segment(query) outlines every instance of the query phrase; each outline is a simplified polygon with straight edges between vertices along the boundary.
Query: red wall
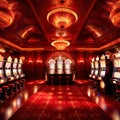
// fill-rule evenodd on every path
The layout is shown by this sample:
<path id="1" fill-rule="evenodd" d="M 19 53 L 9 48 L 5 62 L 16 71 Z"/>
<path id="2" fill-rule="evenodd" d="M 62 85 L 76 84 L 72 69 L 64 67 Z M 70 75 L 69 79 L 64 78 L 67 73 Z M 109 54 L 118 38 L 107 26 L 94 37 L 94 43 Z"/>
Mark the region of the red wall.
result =
<path id="1" fill-rule="evenodd" d="M 46 62 L 49 58 L 50 56 L 54 54 L 54 52 L 46 51 L 42 52 L 38 52 L 24 53 L 25 59 L 23 68 L 25 69 L 23 70 L 26 76 L 27 81 L 28 80 L 39 79 L 44 79 L 45 72 L 46 68 Z M 71 56 L 71 58 L 75 61 L 74 68 L 76 75 L 76 79 L 87 79 L 90 72 L 90 64 L 92 57 L 93 57 L 101 53 L 96 53 L 84 52 L 72 51 L 70 52 L 66 52 L 66 54 Z"/>

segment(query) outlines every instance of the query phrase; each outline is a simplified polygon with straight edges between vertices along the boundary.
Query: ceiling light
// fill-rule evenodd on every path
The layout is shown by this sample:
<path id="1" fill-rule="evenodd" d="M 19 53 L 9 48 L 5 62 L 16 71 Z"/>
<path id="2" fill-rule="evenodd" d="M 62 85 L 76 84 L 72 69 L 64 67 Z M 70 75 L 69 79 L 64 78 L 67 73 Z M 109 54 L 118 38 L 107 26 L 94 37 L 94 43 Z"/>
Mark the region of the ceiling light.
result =
<path id="1" fill-rule="evenodd" d="M 14 17 L 13 13 L 9 8 L 8 10 L 8 5 L 7 1 L 3 0 L 0 2 L 0 28 L 5 28 L 11 25 L 13 21 Z"/>
<path id="2" fill-rule="evenodd" d="M 63 50 L 67 48 L 70 44 L 71 43 L 67 41 L 62 39 L 58 39 L 60 40 L 56 40 L 51 43 L 52 47 L 53 46 L 58 50 Z"/>
<path id="3" fill-rule="evenodd" d="M 110 14 L 110 18 L 114 26 L 119 27 L 120 27 L 120 1 L 116 2 L 113 6 L 113 8 Z"/>
<path id="4" fill-rule="evenodd" d="M 47 14 L 47 18 L 48 22 L 52 24 L 54 27 L 59 28 L 67 28 L 71 26 L 73 24 L 78 20 L 78 15 L 72 10 L 68 8 L 62 7 L 58 8 L 52 10 Z"/>

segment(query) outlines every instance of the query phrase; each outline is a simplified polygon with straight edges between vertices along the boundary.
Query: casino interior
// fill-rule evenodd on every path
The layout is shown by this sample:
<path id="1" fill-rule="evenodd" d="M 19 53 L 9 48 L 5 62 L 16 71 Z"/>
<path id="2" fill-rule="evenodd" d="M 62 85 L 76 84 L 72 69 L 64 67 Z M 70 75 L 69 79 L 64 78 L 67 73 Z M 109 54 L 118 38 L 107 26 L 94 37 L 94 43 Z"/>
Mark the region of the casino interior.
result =
<path id="1" fill-rule="evenodd" d="M 45 119 L 54 120 L 120 120 L 120 0 L 0 0 L 0 120 L 47 120 Z"/>

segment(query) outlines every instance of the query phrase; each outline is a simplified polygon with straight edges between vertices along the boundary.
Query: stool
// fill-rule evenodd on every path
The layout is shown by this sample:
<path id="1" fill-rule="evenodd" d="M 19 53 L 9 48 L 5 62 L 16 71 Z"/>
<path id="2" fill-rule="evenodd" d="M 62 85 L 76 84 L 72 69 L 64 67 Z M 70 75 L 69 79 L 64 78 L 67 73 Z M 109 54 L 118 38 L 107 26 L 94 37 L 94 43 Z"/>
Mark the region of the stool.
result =
<path id="1" fill-rule="evenodd" d="M 8 96 L 9 92 L 9 86 L 5 85 L 6 86 L 2 86 L 3 94 L 4 97 L 6 98 L 10 97 Z"/>
<path id="2" fill-rule="evenodd" d="M 71 80 L 71 77 L 69 76 L 65 76 L 65 80 L 66 80 L 68 86 L 69 80 L 71 84 L 70 78 Z"/>
<path id="3" fill-rule="evenodd" d="M 59 85 L 61 85 L 62 77 L 63 76 L 58 76 Z"/>
<path id="4" fill-rule="evenodd" d="M 3 96 L 3 91 L 1 87 L 0 90 L 0 100 L 4 100 L 5 96 Z"/>
<path id="5" fill-rule="evenodd" d="M 9 85 L 8 83 L 9 89 L 9 93 L 13 94 L 15 91 L 15 84 L 11 83 Z"/>
<path id="6" fill-rule="evenodd" d="M 115 92 L 116 100 L 117 101 L 119 101 L 120 99 L 120 81 L 117 81 L 116 84 L 116 92 L 115 90 L 116 94 Z"/>
<path id="7" fill-rule="evenodd" d="M 54 77 L 55 76 L 50 76 L 50 81 L 51 85 L 53 85 Z"/>
<path id="8" fill-rule="evenodd" d="M 20 89 L 20 84 L 17 80 L 15 83 L 14 81 L 15 87 L 15 91 L 19 91 Z"/>

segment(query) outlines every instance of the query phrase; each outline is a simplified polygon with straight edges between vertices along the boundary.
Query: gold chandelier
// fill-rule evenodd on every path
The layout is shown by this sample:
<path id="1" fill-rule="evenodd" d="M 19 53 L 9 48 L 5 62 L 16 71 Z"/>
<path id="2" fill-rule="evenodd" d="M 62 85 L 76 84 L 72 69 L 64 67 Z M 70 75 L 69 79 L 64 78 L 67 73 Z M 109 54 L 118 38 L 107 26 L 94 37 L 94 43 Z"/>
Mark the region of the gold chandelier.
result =
<path id="1" fill-rule="evenodd" d="M 67 48 L 70 44 L 71 43 L 67 41 L 62 38 L 59 39 L 54 41 L 50 44 L 53 46 L 58 50 L 63 50 Z"/>
<path id="2" fill-rule="evenodd" d="M 59 28 L 67 28 L 71 26 L 73 24 L 78 20 L 78 15 L 72 10 L 68 8 L 62 7 L 58 7 L 60 8 L 56 8 L 50 11 L 47 15 L 47 21 L 53 25 L 54 27 Z"/>
<path id="3" fill-rule="evenodd" d="M 119 0 L 113 5 L 113 9 L 111 11 L 110 16 L 111 22 L 112 22 L 114 26 L 119 27 L 120 27 L 120 0 Z"/>

